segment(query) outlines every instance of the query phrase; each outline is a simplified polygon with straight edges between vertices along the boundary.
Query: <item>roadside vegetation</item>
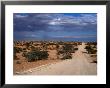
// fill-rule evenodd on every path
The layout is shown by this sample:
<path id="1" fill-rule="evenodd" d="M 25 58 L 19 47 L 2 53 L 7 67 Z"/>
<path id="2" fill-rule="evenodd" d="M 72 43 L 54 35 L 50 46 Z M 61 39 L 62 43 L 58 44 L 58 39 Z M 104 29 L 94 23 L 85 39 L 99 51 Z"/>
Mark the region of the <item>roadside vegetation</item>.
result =
<path id="1" fill-rule="evenodd" d="M 24 58 L 29 62 L 31 62 L 41 60 L 47 60 L 49 56 L 49 49 L 50 51 L 52 50 L 56 50 L 57 52 L 57 59 L 65 60 L 66 59 L 72 59 L 72 53 L 76 53 L 74 52 L 78 50 L 78 47 L 76 46 L 81 45 L 81 42 L 62 42 L 64 41 L 55 42 L 49 41 L 51 42 L 47 41 L 49 42 L 43 41 L 32 41 L 28 42 L 22 41 L 23 42 L 17 41 L 15 42 L 14 43 L 14 60 L 18 60 L 20 58 L 18 57 L 17 56 L 18 53 L 22 53 L 22 57 L 26 57 Z"/>
<path id="2" fill-rule="evenodd" d="M 90 56 L 90 58 L 91 56 L 93 60 L 92 61 L 93 63 L 97 63 L 97 57 L 96 59 L 97 55 L 97 43 L 95 42 L 88 42 L 87 44 L 86 42 L 86 47 L 85 48 L 87 52 Z"/>
<path id="3" fill-rule="evenodd" d="M 96 54 L 97 52 L 96 46 L 97 47 L 96 45 L 98 44 L 94 43 L 87 43 L 85 49 L 87 50 L 88 54 Z"/>

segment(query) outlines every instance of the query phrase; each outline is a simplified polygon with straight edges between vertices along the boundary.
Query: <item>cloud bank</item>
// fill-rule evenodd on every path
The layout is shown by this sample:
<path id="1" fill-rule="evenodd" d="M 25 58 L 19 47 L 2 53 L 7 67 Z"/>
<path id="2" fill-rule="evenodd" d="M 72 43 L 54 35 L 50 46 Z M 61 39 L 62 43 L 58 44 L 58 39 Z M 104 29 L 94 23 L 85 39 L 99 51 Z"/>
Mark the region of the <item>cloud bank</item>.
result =
<path id="1" fill-rule="evenodd" d="M 31 38 L 40 39 L 47 39 L 58 38 L 59 35 L 59 38 L 62 38 L 61 36 L 65 36 L 63 38 L 81 38 L 82 35 L 82 38 L 86 38 L 85 37 L 89 38 L 93 37 L 93 38 L 95 37 L 90 35 L 95 35 L 96 37 L 97 27 L 97 14 L 93 13 L 15 13 L 13 14 L 14 34 L 14 38 L 17 39 L 33 39 Z M 72 37 L 69 37 L 70 36 Z M 76 36 L 78 37 L 75 37 Z"/>

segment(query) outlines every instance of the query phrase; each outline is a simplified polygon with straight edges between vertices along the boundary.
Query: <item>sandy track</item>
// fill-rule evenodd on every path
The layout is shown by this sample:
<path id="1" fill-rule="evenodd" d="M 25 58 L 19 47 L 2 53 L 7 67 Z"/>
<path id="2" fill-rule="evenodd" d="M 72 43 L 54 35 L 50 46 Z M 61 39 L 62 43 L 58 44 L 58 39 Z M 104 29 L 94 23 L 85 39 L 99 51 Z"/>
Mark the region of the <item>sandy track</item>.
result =
<path id="1" fill-rule="evenodd" d="M 96 63 L 92 63 L 88 62 L 87 58 L 85 54 L 86 53 L 81 53 L 85 51 L 84 46 L 85 48 L 85 44 L 83 42 L 83 44 L 79 46 L 78 51 L 75 51 L 77 52 L 73 54 L 73 58 L 68 60 L 64 60 L 64 61 L 52 64 L 42 66 L 34 68 L 24 72 L 23 72 L 19 74 L 34 75 L 96 75 L 97 73 L 97 65 Z"/>

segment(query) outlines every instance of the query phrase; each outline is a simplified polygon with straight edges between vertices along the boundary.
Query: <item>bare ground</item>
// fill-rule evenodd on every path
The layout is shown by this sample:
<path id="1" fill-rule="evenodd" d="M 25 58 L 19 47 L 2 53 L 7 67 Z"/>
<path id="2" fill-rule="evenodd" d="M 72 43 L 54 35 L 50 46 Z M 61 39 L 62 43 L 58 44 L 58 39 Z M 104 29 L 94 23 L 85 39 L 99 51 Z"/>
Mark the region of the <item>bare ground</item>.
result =
<path id="1" fill-rule="evenodd" d="M 72 59 L 66 60 L 59 62 L 51 64 L 48 64 L 37 67 L 24 71 L 20 73 L 17 74 L 21 75 L 96 75 L 97 73 L 97 64 L 95 63 L 91 63 L 88 59 L 88 58 L 93 59 L 87 54 L 82 52 L 85 52 L 85 48 L 84 50 L 85 45 L 83 42 L 81 46 L 80 44 L 78 51 L 77 51 L 74 53 L 73 54 Z"/>
<path id="2" fill-rule="evenodd" d="M 55 50 L 49 50 L 48 54 L 49 52 L 49 56 L 47 60 L 40 60 L 32 62 L 28 62 L 25 57 L 22 56 L 22 53 L 17 53 L 17 56 L 18 60 L 14 60 L 13 65 L 13 74 L 15 75 L 20 73 L 34 68 L 37 67 L 41 66 L 48 65 L 62 61 L 59 59 L 57 59 L 57 51 Z"/>

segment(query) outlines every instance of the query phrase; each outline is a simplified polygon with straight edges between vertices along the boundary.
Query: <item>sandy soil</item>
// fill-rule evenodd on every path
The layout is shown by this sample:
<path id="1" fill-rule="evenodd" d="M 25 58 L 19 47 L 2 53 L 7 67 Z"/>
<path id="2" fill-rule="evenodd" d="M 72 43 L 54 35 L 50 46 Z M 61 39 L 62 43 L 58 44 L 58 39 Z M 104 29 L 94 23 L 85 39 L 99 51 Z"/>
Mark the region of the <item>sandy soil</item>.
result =
<path id="1" fill-rule="evenodd" d="M 48 55 L 49 53 L 48 59 L 51 60 L 56 60 L 57 58 L 57 50 L 48 50 Z"/>
<path id="2" fill-rule="evenodd" d="M 25 57 L 22 56 L 22 53 L 17 53 L 18 60 L 14 60 L 13 67 L 14 67 L 13 70 L 14 76 L 15 74 L 19 74 L 19 73 L 33 68 L 46 65 L 49 64 L 47 65 L 51 64 L 62 61 L 58 59 L 57 58 L 57 51 L 55 50 L 49 50 L 48 54 L 49 52 L 49 58 L 46 60 L 41 60 L 33 62 L 28 62 Z M 18 64 L 17 65 L 17 63 L 18 63 Z M 19 63 L 20 63 L 20 64 L 19 65 Z"/>
<path id="3" fill-rule="evenodd" d="M 82 53 L 85 52 L 85 48 L 84 50 L 85 45 L 86 44 L 82 43 L 83 44 L 78 47 L 79 48 L 78 51 L 77 50 L 74 54 L 73 52 L 73 56 L 72 54 L 73 58 L 68 60 L 63 60 L 63 61 L 51 64 L 48 65 L 48 64 L 38 67 L 32 69 L 19 73 L 21 75 L 25 74 L 26 75 L 96 75 L 97 73 L 97 64 L 95 63 L 90 63 L 88 60 L 88 55 L 87 57 L 86 53 Z"/>

